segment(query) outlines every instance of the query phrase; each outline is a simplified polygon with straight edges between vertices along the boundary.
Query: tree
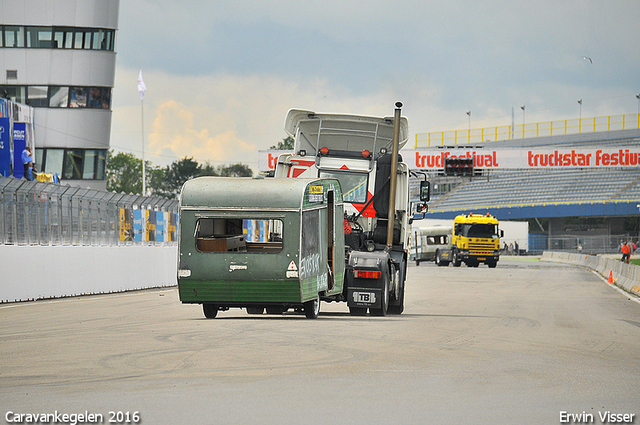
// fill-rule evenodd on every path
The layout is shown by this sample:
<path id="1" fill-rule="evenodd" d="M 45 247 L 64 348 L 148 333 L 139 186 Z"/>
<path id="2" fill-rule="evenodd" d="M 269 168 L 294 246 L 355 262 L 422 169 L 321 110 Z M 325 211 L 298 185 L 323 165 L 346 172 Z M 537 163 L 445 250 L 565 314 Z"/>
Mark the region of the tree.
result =
<path id="1" fill-rule="evenodd" d="M 237 163 L 237 164 L 226 166 L 219 166 L 218 168 L 219 176 L 228 177 L 253 177 L 253 172 L 248 166 L 243 164 Z"/>
<path id="2" fill-rule="evenodd" d="M 191 157 L 186 157 L 175 161 L 164 169 L 164 181 L 162 186 L 159 191 L 158 195 L 170 198 L 177 198 L 182 186 L 187 180 L 200 176 L 202 172 L 202 166 Z"/>
<path id="3" fill-rule="evenodd" d="M 294 139 L 290 136 L 288 136 L 288 137 L 284 139 L 276 145 L 271 146 L 269 149 L 272 150 L 293 150 L 294 148 Z"/>
<path id="4" fill-rule="evenodd" d="M 142 160 L 131 153 L 122 153 L 114 154 L 113 149 L 108 152 L 106 171 L 107 190 L 126 193 L 141 194 L 142 190 Z M 150 187 L 153 194 L 153 181 L 157 182 L 162 180 L 161 174 L 162 170 L 158 167 L 153 167 L 150 161 L 145 161 L 145 172 L 148 190 Z"/>
<path id="5" fill-rule="evenodd" d="M 145 169 L 147 188 L 147 194 L 168 198 L 177 198 L 184 183 L 190 179 L 202 176 L 253 177 L 253 171 L 246 165 L 240 163 L 231 165 L 220 165 L 215 167 L 208 162 L 203 166 L 191 157 L 184 157 L 165 167 L 152 166 L 150 161 L 146 161 Z M 113 150 L 109 150 L 106 173 L 107 177 L 107 189 L 111 191 L 140 194 L 142 190 L 142 181 L 141 177 L 142 167 L 142 160 L 129 153 L 122 153 L 114 154 Z"/>

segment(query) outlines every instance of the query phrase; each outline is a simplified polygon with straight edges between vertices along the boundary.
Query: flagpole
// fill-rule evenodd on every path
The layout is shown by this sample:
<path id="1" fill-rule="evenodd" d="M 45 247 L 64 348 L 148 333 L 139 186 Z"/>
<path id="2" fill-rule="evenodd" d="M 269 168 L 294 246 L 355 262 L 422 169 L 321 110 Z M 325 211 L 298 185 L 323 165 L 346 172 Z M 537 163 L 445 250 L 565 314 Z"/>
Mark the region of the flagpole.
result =
<path id="1" fill-rule="evenodd" d="M 141 118 L 142 140 L 142 196 L 146 196 L 146 184 L 145 161 L 145 151 L 144 147 L 145 143 L 144 132 L 144 106 L 143 108 L 144 99 L 141 99 Z"/>
<path id="2" fill-rule="evenodd" d="M 146 197 L 146 175 L 145 152 L 144 119 L 144 96 L 146 89 L 142 76 L 142 69 L 140 69 L 138 80 L 138 90 L 140 95 L 141 103 L 141 127 L 142 149 L 142 195 Z"/>

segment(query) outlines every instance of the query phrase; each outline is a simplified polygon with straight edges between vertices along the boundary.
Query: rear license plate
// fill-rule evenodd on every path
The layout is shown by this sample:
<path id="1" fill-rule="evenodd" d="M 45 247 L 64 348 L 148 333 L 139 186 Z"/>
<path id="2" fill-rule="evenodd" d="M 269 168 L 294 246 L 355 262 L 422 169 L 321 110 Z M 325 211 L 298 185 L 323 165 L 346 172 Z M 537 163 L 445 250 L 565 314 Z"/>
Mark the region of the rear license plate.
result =
<path id="1" fill-rule="evenodd" d="M 353 300 L 355 303 L 374 304 L 376 300 L 375 293 L 371 292 L 353 292 Z"/>

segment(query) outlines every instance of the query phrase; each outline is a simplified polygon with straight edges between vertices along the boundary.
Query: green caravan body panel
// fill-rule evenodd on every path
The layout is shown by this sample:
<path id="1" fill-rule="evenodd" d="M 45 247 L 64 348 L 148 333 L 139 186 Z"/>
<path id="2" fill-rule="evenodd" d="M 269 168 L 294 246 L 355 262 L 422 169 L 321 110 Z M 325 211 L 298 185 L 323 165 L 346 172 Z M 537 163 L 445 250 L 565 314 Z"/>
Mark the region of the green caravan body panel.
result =
<path id="1" fill-rule="evenodd" d="M 269 179 L 202 177 L 185 182 L 180 196 L 178 281 L 180 300 L 184 303 L 201 303 L 214 304 L 220 307 L 238 307 L 278 305 L 296 306 L 320 296 L 342 293 L 344 274 L 343 204 L 340 183 L 334 179 Z"/>

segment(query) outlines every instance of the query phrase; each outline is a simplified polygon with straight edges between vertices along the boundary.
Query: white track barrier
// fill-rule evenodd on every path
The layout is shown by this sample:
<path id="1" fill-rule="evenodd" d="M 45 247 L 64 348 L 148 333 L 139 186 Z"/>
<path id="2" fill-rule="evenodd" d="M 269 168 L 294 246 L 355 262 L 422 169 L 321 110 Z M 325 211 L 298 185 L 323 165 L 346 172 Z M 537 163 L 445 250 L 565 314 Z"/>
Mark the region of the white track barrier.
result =
<path id="1" fill-rule="evenodd" d="M 0 249 L 0 303 L 96 294 L 111 293 L 152 288 L 175 286 L 177 282 L 177 261 L 178 245 L 157 247 L 153 246 L 135 246 L 113 247 L 91 246 L 24 246 L 2 245 Z"/>

